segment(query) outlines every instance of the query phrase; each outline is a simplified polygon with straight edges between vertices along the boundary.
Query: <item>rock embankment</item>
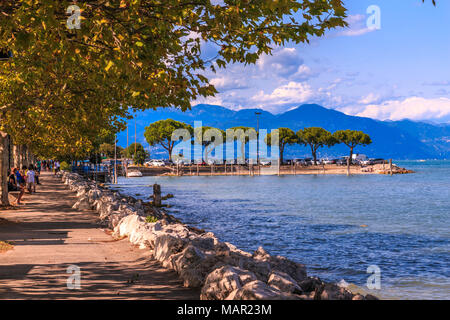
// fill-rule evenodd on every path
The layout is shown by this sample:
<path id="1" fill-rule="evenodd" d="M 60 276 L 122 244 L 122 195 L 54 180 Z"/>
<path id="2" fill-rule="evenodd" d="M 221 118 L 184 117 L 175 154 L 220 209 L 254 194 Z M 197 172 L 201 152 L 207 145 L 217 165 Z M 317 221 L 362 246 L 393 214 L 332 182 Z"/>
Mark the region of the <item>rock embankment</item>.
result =
<path id="1" fill-rule="evenodd" d="M 376 299 L 374 296 L 355 294 L 335 284 L 322 282 L 319 278 L 308 276 L 305 266 L 281 256 L 272 256 L 261 247 L 252 254 L 241 250 L 229 243 L 219 241 L 213 233 L 186 226 L 176 219 L 159 208 L 153 207 L 139 200 L 100 187 L 94 182 L 85 180 L 77 174 L 63 172 L 61 176 L 62 180 L 72 191 L 77 192 L 78 200 L 73 207 L 80 210 L 95 210 L 99 215 L 100 223 L 113 230 L 113 235 L 117 237 L 128 237 L 129 241 L 143 249 L 151 250 L 153 257 L 165 267 L 176 271 L 187 287 L 201 288 L 201 299 L 205 300 L 288 299 L 310 300 L 315 299 L 336 299 L 349 300 Z"/>

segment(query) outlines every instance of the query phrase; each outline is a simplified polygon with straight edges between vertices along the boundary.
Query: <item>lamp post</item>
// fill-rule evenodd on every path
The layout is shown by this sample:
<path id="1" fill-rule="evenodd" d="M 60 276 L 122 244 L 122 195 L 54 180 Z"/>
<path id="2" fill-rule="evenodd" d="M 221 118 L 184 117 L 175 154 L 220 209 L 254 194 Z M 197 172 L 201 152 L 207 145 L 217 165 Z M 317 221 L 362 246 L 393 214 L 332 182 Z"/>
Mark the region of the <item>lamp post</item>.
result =
<path id="1" fill-rule="evenodd" d="M 114 157 L 114 183 L 117 184 L 117 132 L 115 135 L 115 140 Z"/>
<path id="2" fill-rule="evenodd" d="M 255 112 L 256 117 L 257 121 L 257 165 L 259 165 L 259 115 L 261 115 L 261 112 Z"/>

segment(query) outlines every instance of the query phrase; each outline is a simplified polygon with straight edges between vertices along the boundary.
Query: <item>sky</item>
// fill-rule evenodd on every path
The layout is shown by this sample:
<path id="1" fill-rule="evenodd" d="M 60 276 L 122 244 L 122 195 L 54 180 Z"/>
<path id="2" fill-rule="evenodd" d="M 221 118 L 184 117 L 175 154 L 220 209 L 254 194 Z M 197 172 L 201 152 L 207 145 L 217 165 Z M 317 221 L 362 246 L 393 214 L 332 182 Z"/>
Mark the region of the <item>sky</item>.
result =
<path id="1" fill-rule="evenodd" d="M 424 5 L 420 0 L 343 0 L 348 12 L 348 28 L 330 31 L 324 37 L 312 39 L 310 44 L 291 44 L 276 48 L 271 56 L 263 55 L 255 65 L 234 64 L 207 76 L 219 92 L 215 97 L 196 99 L 192 104 L 205 103 L 219 105 L 235 110 L 250 108 L 260 108 L 276 114 L 284 112 L 306 103 L 314 103 L 352 115 L 363 116 L 381 120 L 397 120 L 406 119 L 444 123 L 450 123 L 450 0 L 438 0 L 437 7 L 432 6 L 431 0 L 426 0 Z M 374 5 L 380 9 L 380 20 L 373 20 L 373 11 L 367 13 L 368 8 Z M 379 21 L 379 28 L 367 27 L 368 22 Z M 205 54 L 212 49 L 204 44 Z"/>

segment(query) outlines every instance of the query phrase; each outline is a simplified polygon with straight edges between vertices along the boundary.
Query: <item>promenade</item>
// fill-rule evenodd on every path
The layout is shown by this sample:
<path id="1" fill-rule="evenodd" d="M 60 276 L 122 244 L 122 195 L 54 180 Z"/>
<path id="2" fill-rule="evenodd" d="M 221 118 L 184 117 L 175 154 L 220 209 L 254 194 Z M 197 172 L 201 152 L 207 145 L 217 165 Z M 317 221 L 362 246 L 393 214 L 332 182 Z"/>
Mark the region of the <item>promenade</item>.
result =
<path id="1" fill-rule="evenodd" d="M 38 186 L 36 194 L 25 194 L 24 203 L 15 210 L 0 210 L 0 241 L 7 241 L 13 243 L 13 249 L 0 253 L 0 299 L 199 299 L 199 291 L 188 288 L 184 288 L 176 273 L 163 268 L 159 263 L 151 259 L 149 250 L 141 250 L 134 246 L 127 239 L 115 240 L 108 230 L 100 228 L 97 223 L 98 215 L 92 211 L 81 212 L 71 208 L 76 200 L 75 194 L 50 173 L 43 172 L 40 177 L 42 185 Z M 72 274 L 67 272 L 70 265 L 74 265 L 80 268 L 80 289 L 68 289 L 67 280 Z"/>

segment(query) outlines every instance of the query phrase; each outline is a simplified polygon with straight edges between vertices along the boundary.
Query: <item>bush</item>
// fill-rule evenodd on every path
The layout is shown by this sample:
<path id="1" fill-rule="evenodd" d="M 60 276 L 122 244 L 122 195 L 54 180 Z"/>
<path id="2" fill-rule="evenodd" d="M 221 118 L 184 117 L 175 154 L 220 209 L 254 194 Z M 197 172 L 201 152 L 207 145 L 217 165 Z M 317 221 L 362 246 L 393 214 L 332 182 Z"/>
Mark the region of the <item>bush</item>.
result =
<path id="1" fill-rule="evenodd" d="M 71 169 L 71 165 L 70 165 L 66 162 L 64 161 L 60 163 L 60 169 L 64 171 L 70 171 Z"/>
<path id="2" fill-rule="evenodd" d="M 150 215 L 146 217 L 146 222 L 149 223 L 154 223 L 158 221 L 158 219 L 156 217 L 152 216 L 151 217 Z"/>

